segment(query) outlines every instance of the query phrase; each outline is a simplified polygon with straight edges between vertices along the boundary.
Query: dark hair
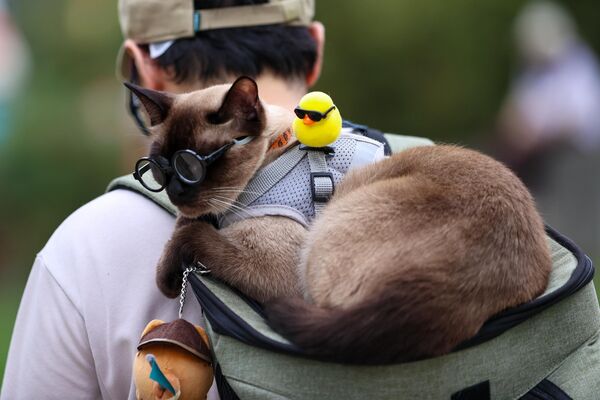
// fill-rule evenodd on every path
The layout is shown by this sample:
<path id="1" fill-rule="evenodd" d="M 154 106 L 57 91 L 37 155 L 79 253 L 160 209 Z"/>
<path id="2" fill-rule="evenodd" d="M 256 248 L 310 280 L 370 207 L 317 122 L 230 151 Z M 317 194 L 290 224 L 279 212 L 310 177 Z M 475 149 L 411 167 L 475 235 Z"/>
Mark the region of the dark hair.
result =
<path id="1" fill-rule="evenodd" d="M 155 60 L 163 69 L 172 69 L 176 82 L 199 80 L 218 80 L 231 76 L 245 76 L 258 77 L 262 72 L 269 71 L 282 78 L 303 78 L 310 72 L 314 65 L 317 55 L 316 43 L 305 26 L 270 25 L 266 26 L 246 27 L 202 31 L 197 33 L 194 38 L 179 39 L 162 55 Z M 195 8 L 200 9 L 266 3 L 268 0 L 195 0 Z"/>

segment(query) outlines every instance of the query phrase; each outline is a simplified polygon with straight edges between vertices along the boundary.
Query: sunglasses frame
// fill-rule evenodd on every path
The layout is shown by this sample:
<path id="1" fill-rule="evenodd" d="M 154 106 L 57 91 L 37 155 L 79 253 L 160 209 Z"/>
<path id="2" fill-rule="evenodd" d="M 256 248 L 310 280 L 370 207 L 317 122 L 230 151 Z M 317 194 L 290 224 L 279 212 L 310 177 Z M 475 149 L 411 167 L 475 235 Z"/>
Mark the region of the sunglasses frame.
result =
<path id="1" fill-rule="evenodd" d="M 318 111 L 306 110 L 296 107 L 294 110 L 295 115 L 300 119 L 302 119 L 306 116 L 309 115 L 308 116 L 312 121 L 317 122 L 321 121 L 321 120 L 326 118 L 328 114 L 336 108 L 336 106 L 332 105 L 329 109 L 322 113 Z"/>

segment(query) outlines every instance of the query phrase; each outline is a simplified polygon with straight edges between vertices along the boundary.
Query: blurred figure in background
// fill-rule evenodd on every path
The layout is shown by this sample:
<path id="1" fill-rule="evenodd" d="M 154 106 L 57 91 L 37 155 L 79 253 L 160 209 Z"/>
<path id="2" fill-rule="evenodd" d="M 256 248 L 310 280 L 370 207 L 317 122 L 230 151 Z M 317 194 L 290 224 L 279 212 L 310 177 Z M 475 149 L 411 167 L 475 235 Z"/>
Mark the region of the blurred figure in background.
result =
<path id="1" fill-rule="evenodd" d="M 600 183 L 595 176 L 599 164 L 598 157 L 600 145 L 600 68 L 594 53 L 579 36 L 575 22 L 563 8 L 554 2 L 541 0 L 528 3 L 516 19 L 514 30 L 515 41 L 520 58 L 521 69 L 511 88 L 501 112 L 499 122 L 501 158 L 518 173 L 533 192 L 547 223 L 555 227 L 580 244 L 587 252 L 596 256 L 600 255 Z"/>
<path id="2" fill-rule="evenodd" d="M 10 130 L 10 102 L 17 94 L 22 85 L 28 65 L 28 56 L 24 42 L 13 24 L 8 11 L 8 5 L 6 0 L 0 0 L 0 146 L 6 139 Z"/>

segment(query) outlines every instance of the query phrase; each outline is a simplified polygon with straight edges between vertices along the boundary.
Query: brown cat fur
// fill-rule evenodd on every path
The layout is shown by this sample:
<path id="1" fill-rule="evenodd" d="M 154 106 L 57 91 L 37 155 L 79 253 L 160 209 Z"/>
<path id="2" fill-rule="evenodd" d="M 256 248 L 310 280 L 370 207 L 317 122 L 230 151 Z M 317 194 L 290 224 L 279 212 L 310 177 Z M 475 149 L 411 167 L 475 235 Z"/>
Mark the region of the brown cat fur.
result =
<path id="1" fill-rule="evenodd" d="M 188 147 L 204 155 L 238 136 L 256 135 L 254 142 L 231 149 L 209 169 L 206 181 L 198 187 L 183 187 L 173 178 L 166 191 L 181 212 L 172 238 L 167 245 L 157 270 L 157 284 L 170 297 L 178 295 L 181 279 L 181 263 L 199 261 L 211 268 L 213 274 L 260 301 L 268 301 L 267 312 L 272 325 L 309 352 L 347 362 L 380 363 L 403 361 L 444 354 L 475 334 L 487 319 L 505 309 L 533 299 L 545 289 L 551 264 L 542 221 L 527 190 L 511 172 L 501 164 L 477 152 L 452 146 L 421 147 L 404 151 L 380 163 L 351 172 L 337 188 L 332 200 L 307 233 L 301 225 L 281 217 L 248 218 L 220 231 L 196 217 L 226 211 L 260 166 L 264 165 L 286 150 L 268 151 L 271 142 L 290 126 L 293 115 L 276 107 L 265 106 L 259 101 L 256 86 L 250 78 L 241 78 L 231 86 L 223 85 L 190 94 L 175 96 L 134 87 L 156 125 L 152 154 L 170 158 L 174 151 Z"/>
<path id="2" fill-rule="evenodd" d="M 306 299 L 280 299 L 270 304 L 267 310 L 271 324 L 291 340 L 312 353 L 331 356 L 341 361 L 377 364 L 411 360 L 448 353 L 459 344 L 475 335 L 485 321 L 502 310 L 527 302 L 542 293 L 546 287 L 551 267 L 551 262 L 543 224 L 529 193 L 515 175 L 500 163 L 477 152 L 453 146 L 432 146 L 409 149 L 381 162 L 351 172 L 337 188 L 331 201 L 310 229 L 299 269 Z"/>

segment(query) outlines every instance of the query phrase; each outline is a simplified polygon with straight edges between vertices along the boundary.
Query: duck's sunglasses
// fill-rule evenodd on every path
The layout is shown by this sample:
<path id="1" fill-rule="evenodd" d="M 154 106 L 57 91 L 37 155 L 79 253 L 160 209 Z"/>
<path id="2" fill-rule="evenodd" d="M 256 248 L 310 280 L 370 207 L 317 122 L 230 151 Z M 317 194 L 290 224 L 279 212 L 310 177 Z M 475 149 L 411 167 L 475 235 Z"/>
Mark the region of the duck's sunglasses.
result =
<path id="1" fill-rule="evenodd" d="M 173 174 L 181 182 L 188 185 L 196 185 L 201 183 L 205 178 L 208 166 L 213 163 L 222 156 L 231 147 L 237 142 L 235 141 L 224 145 L 213 152 L 206 156 L 202 156 L 189 149 L 180 150 L 174 153 L 170 161 L 163 157 L 146 157 L 139 159 L 136 163 L 133 177 L 141 183 L 148 190 L 154 192 L 159 192 L 166 188 Z"/>
<path id="2" fill-rule="evenodd" d="M 325 118 L 330 112 L 336 108 L 335 104 L 323 113 L 317 111 L 307 110 L 302 109 L 298 107 L 294 109 L 294 112 L 299 119 L 304 119 L 304 117 L 308 115 L 308 116 L 312 121 L 317 122 Z"/>

